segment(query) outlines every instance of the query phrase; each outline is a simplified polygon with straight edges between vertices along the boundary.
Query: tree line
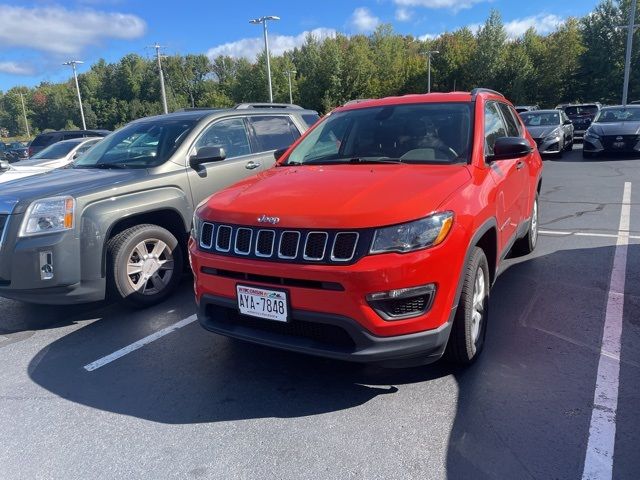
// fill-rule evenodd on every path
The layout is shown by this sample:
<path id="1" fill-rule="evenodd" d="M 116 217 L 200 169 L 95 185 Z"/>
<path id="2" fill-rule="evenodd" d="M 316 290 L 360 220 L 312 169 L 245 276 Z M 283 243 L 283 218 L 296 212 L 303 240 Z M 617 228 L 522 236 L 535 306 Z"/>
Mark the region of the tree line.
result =
<path id="1" fill-rule="evenodd" d="M 478 85 L 502 91 L 515 104 L 538 104 L 542 107 L 553 107 L 557 104 L 581 101 L 620 102 L 624 65 L 626 29 L 619 26 L 628 24 L 630 0 L 603 0 L 591 13 L 581 18 L 569 18 L 548 35 L 541 35 L 532 27 L 517 39 L 509 39 L 500 14 L 494 10 L 476 32 L 464 27 L 426 40 L 395 33 L 389 25 L 383 25 L 370 35 L 339 35 L 321 40 L 309 35 L 301 47 L 271 58 L 274 102 L 289 102 L 288 71 L 296 70 L 291 80 L 294 102 L 323 113 L 352 99 L 425 92 L 427 87 L 427 50 L 440 51 L 432 57 L 432 91 L 470 90 Z M 255 61 L 221 55 L 211 60 L 203 54 L 170 55 L 163 60 L 169 111 L 190 107 L 228 107 L 238 103 L 268 100 L 265 55 L 259 55 Z M 100 60 L 79 77 L 87 127 L 114 129 L 134 119 L 161 113 L 160 86 L 156 60 L 129 53 L 115 64 Z M 44 82 L 33 88 L 15 87 L 0 95 L 0 126 L 13 135 L 24 134 L 25 128 L 19 93 L 24 93 L 29 123 L 33 133 L 49 129 L 78 128 L 81 124 L 74 83 L 71 79 L 63 83 Z M 640 99 L 640 70 L 640 47 L 636 32 L 629 91 L 629 100 Z"/>

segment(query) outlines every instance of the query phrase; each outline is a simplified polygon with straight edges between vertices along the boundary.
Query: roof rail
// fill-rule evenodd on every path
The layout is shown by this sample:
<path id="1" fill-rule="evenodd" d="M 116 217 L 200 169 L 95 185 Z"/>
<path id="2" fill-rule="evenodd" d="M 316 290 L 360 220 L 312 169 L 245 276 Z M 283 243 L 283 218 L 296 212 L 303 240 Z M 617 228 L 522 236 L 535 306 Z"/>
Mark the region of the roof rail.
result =
<path id="1" fill-rule="evenodd" d="M 295 104 L 277 103 L 241 103 L 232 108 L 237 110 L 246 109 L 294 109 L 301 110 L 304 108 Z"/>
<path id="2" fill-rule="evenodd" d="M 219 110 L 218 108 L 210 107 L 186 107 L 179 109 L 175 110 L 175 112 L 180 112 L 199 111 L 210 111 Z"/>
<path id="3" fill-rule="evenodd" d="M 472 98 L 474 98 L 480 93 L 489 93 L 494 94 L 500 96 L 504 98 L 503 94 L 497 91 L 487 88 L 481 87 L 477 87 L 472 90 L 471 93 Z"/>

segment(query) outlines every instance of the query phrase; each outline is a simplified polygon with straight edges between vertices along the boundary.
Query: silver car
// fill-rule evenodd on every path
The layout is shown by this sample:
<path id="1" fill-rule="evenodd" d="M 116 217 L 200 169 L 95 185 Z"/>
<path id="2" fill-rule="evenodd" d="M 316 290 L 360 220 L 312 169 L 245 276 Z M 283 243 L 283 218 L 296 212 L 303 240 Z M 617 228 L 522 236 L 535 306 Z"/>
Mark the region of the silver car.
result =
<path id="1" fill-rule="evenodd" d="M 520 115 L 527 129 L 537 144 L 538 149 L 541 154 L 556 154 L 560 157 L 563 152 L 572 149 L 574 141 L 574 127 L 571 121 L 562 110 L 551 109 L 553 110 L 540 110 L 521 113 Z"/>

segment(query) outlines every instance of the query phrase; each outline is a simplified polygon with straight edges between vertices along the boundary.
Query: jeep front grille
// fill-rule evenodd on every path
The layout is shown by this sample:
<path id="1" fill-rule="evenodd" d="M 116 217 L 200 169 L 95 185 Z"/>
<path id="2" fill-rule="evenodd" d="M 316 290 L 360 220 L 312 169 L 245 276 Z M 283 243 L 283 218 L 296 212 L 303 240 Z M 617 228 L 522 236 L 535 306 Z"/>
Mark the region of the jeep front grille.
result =
<path id="1" fill-rule="evenodd" d="M 352 263 L 364 255 L 370 244 L 372 232 L 366 231 L 333 231 L 274 229 L 218 224 L 203 222 L 200 232 L 199 246 L 202 250 L 225 255 L 275 261 L 284 261 L 302 263 L 320 263 L 343 264 Z"/>

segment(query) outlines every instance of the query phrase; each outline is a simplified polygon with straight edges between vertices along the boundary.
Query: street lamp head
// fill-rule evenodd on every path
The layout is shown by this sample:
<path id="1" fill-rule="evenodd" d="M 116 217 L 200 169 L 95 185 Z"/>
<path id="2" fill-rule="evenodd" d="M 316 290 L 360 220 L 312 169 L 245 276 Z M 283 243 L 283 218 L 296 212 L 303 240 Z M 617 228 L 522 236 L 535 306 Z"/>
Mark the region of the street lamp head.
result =
<path id="1" fill-rule="evenodd" d="M 267 21 L 268 20 L 280 20 L 280 17 L 276 16 L 266 16 L 262 17 L 250 20 L 249 23 L 254 24 L 262 24 L 262 23 Z"/>
<path id="2" fill-rule="evenodd" d="M 280 17 L 278 16 L 267 16 L 263 18 L 266 20 L 276 20 L 274 21 L 280 20 Z"/>
<path id="3" fill-rule="evenodd" d="M 85 63 L 82 61 L 76 60 L 73 60 L 69 61 L 62 63 L 62 65 L 69 66 L 76 64 L 81 64 Z"/>

